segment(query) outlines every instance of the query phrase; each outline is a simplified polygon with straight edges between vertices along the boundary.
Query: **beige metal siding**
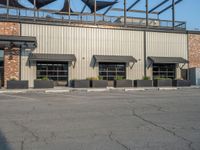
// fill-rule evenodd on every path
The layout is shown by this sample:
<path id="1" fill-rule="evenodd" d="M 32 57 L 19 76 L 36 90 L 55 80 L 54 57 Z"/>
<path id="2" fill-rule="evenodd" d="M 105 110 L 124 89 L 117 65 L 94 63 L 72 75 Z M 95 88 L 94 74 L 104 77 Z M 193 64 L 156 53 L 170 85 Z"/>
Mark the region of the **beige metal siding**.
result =
<path id="1" fill-rule="evenodd" d="M 143 60 L 144 55 L 143 51 L 144 47 L 143 48 L 144 39 L 142 31 L 115 30 L 109 29 L 87 28 L 77 27 L 55 26 L 46 25 L 42 25 L 22 24 L 22 36 L 36 36 L 38 44 L 38 48 L 33 51 L 33 53 L 45 53 L 68 54 L 76 54 L 77 60 L 75 68 L 71 67 L 69 69 L 69 79 L 84 79 L 88 77 L 98 77 L 98 67 L 93 68 L 91 60 L 93 55 L 127 55 L 132 56 L 141 61 L 135 64 L 133 68 L 127 67 L 127 79 L 140 79 L 143 75 L 143 68 L 144 64 Z M 36 71 L 34 63 L 30 67 L 26 65 L 28 60 L 28 56 L 22 56 L 22 79 L 27 79 L 31 81 L 30 86 L 33 86 L 32 82 L 36 77 Z"/>
<path id="2" fill-rule="evenodd" d="M 188 59 L 187 52 L 187 35 L 185 34 L 166 33 L 154 32 L 147 32 L 147 50 L 146 54 L 147 58 L 149 56 L 174 57 L 182 57 L 186 59 Z M 152 76 L 152 68 L 149 68 L 147 72 L 148 74 L 148 76 Z M 177 78 L 180 78 L 180 70 L 177 66 Z"/>

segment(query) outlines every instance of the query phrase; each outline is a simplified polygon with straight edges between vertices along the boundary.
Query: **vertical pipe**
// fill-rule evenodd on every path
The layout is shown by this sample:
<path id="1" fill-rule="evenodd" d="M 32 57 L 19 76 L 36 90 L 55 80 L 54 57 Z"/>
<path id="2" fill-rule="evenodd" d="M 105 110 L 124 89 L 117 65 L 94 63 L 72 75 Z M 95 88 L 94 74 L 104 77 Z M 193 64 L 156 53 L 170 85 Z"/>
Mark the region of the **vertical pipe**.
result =
<path id="1" fill-rule="evenodd" d="M 94 23 L 96 26 L 96 0 L 94 0 Z"/>
<path id="2" fill-rule="evenodd" d="M 71 22 L 71 2 L 72 1 L 68 0 L 69 7 L 67 8 L 69 8 L 68 12 L 69 20 L 69 25 Z"/>
<path id="3" fill-rule="evenodd" d="M 148 6 L 149 8 L 148 0 L 146 0 L 146 26 L 148 29 L 149 22 L 148 24 L 149 18 L 148 14 L 149 16 L 148 12 L 148 8 L 149 10 Z"/>
<path id="4" fill-rule="evenodd" d="M 126 6 L 127 2 L 128 1 L 124 0 L 124 25 L 126 28 L 127 24 L 127 19 L 126 21 L 127 17 L 127 13 L 126 10 L 127 12 Z"/>
<path id="5" fill-rule="evenodd" d="M 190 57 L 189 58 L 190 55 L 190 38 L 189 40 L 190 36 L 188 32 L 187 33 L 187 58 L 190 63 L 190 59 L 189 61 Z M 187 80 L 190 80 L 190 65 L 188 62 L 187 67 Z"/>
<path id="6" fill-rule="evenodd" d="M 5 1 L 8 3 L 6 3 L 7 11 L 7 18 L 8 20 L 9 10 L 9 0 Z"/>
<path id="7" fill-rule="evenodd" d="M 147 67 L 146 54 L 147 48 L 147 44 L 146 31 L 144 31 L 144 77 L 148 76 L 147 75 L 147 69 L 146 71 Z"/>
<path id="8" fill-rule="evenodd" d="M 175 0 L 172 0 L 172 26 L 174 30 L 175 28 Z"/>
<path id="9" fill-rule="evenodd" d="M 20 57 L 19 55 L 19 80 L 22 80 L 22 46 L 20 46 L 19 53 Z M 20 22 L 19 26 L 20 24 L 20 36 L 22 36 L 22 25 Z M 25 49 L 24 48 L 24 50 L 25 50 Z"/>

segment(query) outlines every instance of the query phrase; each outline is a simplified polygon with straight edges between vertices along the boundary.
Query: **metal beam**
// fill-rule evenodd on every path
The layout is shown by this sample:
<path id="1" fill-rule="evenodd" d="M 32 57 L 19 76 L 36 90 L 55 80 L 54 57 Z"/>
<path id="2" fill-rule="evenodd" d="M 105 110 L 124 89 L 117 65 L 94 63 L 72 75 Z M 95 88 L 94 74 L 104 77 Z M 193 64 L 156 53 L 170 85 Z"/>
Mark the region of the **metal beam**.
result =
<path id="1" fill-rule="evenodd" d="M 97 5 L 96 1 L 97 0 L 94 0 L 94 23 L 96 26 L 96 3 Z"/>
<path id="2" fill-rule="evenodd" d="M 169 1 L 170 0 L 165 0 L 163 1 L 159 4 L 157 5 L 148 12 L 150 13 L 152 12 L 163 5 Z"/>
<path id="3" fill-rule="evenodd" d="M 71 0 L 68 0 L 69 7 L 68 8 L 68 13 L 69 19 L 68 17 L 69 21 L 69 25 L 71 22 Z"/>
<path id="4" fill-rule="evenodd" d="M 159 12 L 158 15 L 162 14 L 164 12 L 174 6 L 172 4 L 170 5 Z M 176 5 L 179 3 L 183 1 L 184 0 L 178 0 L 173 4 Z"/>
<path id="5" fill-rule="evenodd" d="M 142 0 L 137 0 L 126 10 L 128 11 L 132 9 L 135 5 L 141 1 Z"/>
<path id="6" fill-rule="evenodd" d="M 112 9 L 113 5 L 112 5 L 102 14 L 105 15 Z M 118 0 L 115 0 L 116 3 Z"/>
<path id="7" fill-rule="evenodd" d="M 149 23 L 149 13 L 148 15 L 149 9 L 148 11 L 149 7 L 149 3 L 148 2 L 150 1 L 146 0 L 146 26 L 148 29 Z"/>
<path id="8" fill-rule="evenodd" d="M 174 30 L 175 28 L 175 0 L 172 0 L 172 24 Z"/>
<path id="9" fill-rule="evenodd" d="M 82 10 L 81 11 L 81 15 L 83 13 L 87 5 L 85 4 Z M 88 2 L 90 0 L 86 1 Z"/>
<path id="10" fill-rule="evenodd" d="M 7 0 L 6 3 L 7 14 L 7 18 L 8 20 L 9 12 L 9 0 Z"/>
<path id="11" fill-rule="evenodd" d="M 136 10 L 130 10 L 126 12 L 130 12 L 141 13 L 146 13 L 146 11 L 142 10 L 138 10 L 134 9 Z M 124 11 L 124 9 L 118 8 L 113 8 L 110 10 L 115 11 Z M 160 12 L 152 12 L 149 14 L 158 14 Z"/>
<path id="12" fill-rule="evenodd" d="M 127 2 L 128 1 L 124 0 L 124 25 L 126 28 L 126 24 L 127 14 L 127 10 L 126 6 Z"/>

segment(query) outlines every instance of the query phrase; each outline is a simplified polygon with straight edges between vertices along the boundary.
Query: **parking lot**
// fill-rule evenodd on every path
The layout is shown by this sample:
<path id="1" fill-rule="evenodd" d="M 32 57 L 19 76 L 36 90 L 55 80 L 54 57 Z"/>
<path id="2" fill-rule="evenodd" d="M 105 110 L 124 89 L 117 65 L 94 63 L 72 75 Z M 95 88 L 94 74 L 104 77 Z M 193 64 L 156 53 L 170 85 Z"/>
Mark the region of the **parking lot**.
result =
<path id="1" fill-rule="evenodd" d="M 200 89 L 183 89 L 181 90 L 175 90 L 159 91 L 155 90 L 143 91 L 131 91 L 127 92 L 121 91 L 99 92 L 84 92 L 52 93 L 32 92 L 26 93 L 0 94 L 0 150 L 200 150 Z"/>

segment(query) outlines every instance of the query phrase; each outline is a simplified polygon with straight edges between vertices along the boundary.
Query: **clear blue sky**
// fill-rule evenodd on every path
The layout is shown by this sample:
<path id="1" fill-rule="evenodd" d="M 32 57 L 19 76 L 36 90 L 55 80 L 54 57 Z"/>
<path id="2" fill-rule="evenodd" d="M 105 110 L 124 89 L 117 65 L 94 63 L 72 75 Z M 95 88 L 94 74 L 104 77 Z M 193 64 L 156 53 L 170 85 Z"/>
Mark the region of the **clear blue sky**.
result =
<path id="1" fill-rule="evenodd" d="M 200 30 L 200 0 L 183 0 L 182 2 L 177 5 L 176 6 L 176 20 L 182 21 L 186 21 L 187 23 L 187 29 L 194 30 Z M 80 11 L 84 5 L 84 3 L 80 0 L 71 0 L 71 6 L 74 11 Z M 46 7 L 46 8 L 55 9 L 61 9 L 63 6 L 64 0 L 57 0 L 57 1 L 52 3 L 47 6 Z M 160 19 L 170 19 L 171 21 L 171 9 L 170 9 L 164 13 L 161 16 L 160 14 Z M 137 4 L 134 8 L 135 9 L 145 9 L 145 0 L 141 0 L 141 2 Z M 163 1 L 164 0 L 149 0 L 150 9 L 157 4 Z M 118 0 L 118 3 L 113 7 L 119 8 L 123 8 L 123 0 Z M 170 5 L 172 0 L 168 0 L 170 1 L 158 9 L 159 10 L 161 10 L 167 6 Z M 138 14 L 128 13 L 129 16 L 138 16 L 145 17 L 144 15 Z M 27 2 L 27 0 L 20 0 L 21 3 L 30 6 L 30 3 Z M 131 3 L 137 0 L 127 0 L 127 7 L 131 5 Z M 110 15 L 117 15 L 115 12 L 111 12 L 107 14 Z M 89 8 L 86 8 L 85 12 L 89 12 Z M 99 12 L 99 13 L 103 12 L 107 9 L 105 9 Z M 104 1 L 114 1 L 112 0 L 101 0 Z M 123 15 L 123 11 L 121 14 L 117 14 L 122 16 Z M 149 16 L 151 17 L 158 18 L 155 16 Z M 178 0 L 174 0 L 176 1 Z"/>

